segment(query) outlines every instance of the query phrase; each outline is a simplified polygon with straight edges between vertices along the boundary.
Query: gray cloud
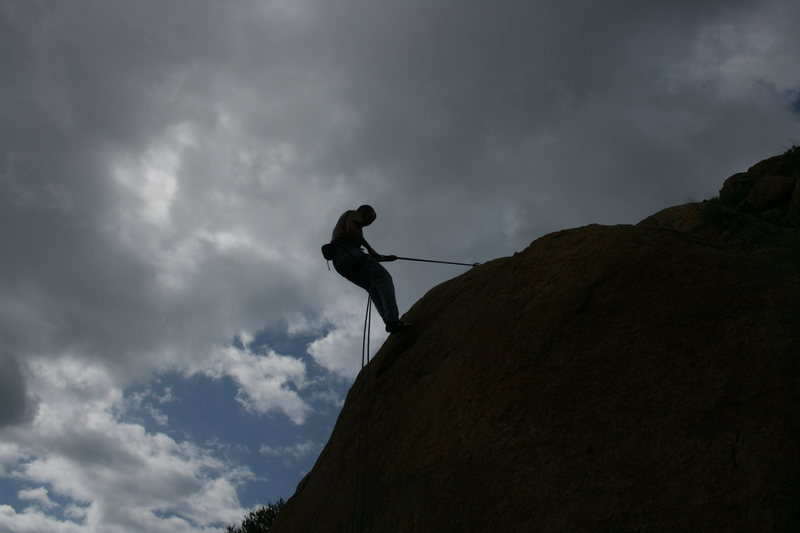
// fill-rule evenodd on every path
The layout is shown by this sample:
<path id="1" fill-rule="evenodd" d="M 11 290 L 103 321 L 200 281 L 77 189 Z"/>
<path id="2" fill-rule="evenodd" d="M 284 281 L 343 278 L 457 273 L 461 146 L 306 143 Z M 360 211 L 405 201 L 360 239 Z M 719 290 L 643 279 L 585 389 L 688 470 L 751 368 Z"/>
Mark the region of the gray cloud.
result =
<path id="1" fill-rule="evenodd" d="M 82 383 L 47 393 L 40 407 L 98 402 L 97 412 L 107 413 L 127 384 L 167 370 L 231 377 L 240 385 L 242 403 L 258 412 L 279 411 L 299 422 L 306 416 L 307 399 L 286 384 L 302 382 L 305 366 L 294 358 L 273 369 L 252 354 L 223 357 L 229 339 L 261 330 L 283 331 L 287 323 L 307 335 L 332 334 L 311 344 L 313 355 L 326 369 L 350 376 L 348 349 L 358 338 L 350 324 L 362 310 L 362 293 L 326 269 L 318 253 L 340 212 L 366 202 L 376 206 L 380 218 L 366 233 L 379 252 L 473 262 L 510 254 L 547 232 L 588 223 L 633 223 L 665 206 L 713 196 L 724 178 L 798 140 L 798 3 L 787 0 L 685 1 L 649 5 L 632 1 L 521 2 L 314 0 L 159 1 L 117 2 L 85 0 L 0 2 L 0 57 L 5 78 L 0 90 L 0 241 L 0 338 L 11 356 L 0 357 L 0 425 L 20 423 L 31 410 L 29 383 Z M 397 262 L 391 265 L 403 311 L 432 286 L 462 270 Z M 41 427 L 13 446 L 41 441 L 39 465 L 64 455 L 80 473 L 88 444 L 76 439 L 45 438 Z M 42 469 L 30 478 L 77 492 L 73 470 L 54 480 Z M 147 437 L 131 455 L 152 466 Z M 231 502 L 236 490 L 221 486 L 218 501 Z M 104 420 L 103 431 L 119 431 L 113 420 Z"/>
<path id="2" fill-rule="evenodd" d="M 788 111 L 800 85 L 781 64 L 800 48 L 788 21 L 798 8 L 781 1 L 673 2 L 652 9 L 635 2 L 545 4 L 524 2 L 412 2 L 239 2 L 235 6 L 209 2 L 142 2 L 120 5 L 89 1 L 2 3 L 3 60 L 12 76 L 2 89 L 4 130 L 0 137 L 0 239 L 10 251 L 1 267 L 0 335 L 17 355 L 74 353 L 110 362 L 124 378 L 182 364 L 187 357 L 235 335 L 302 315 L 319 317 L 350 288 L 321 275 L 317 248 L 341 210 L 369 201 L 382 216 L 369 235 L 386 252 L 477 261 L 513 252 L 545 232 L 591 222 L 633 222 L 666 205 L 713 195 L 724 176 L 783 149 L 798 117 Z M 404 306 L 451 272 L 394 264 Z"/>
<path id="3" fill-rule="evenodd" d="M 712 194 L 724 174 L 752 161 L 738 155 L 744 152 L 766 154 L 781 149 L 787 118 L 783 110 L 749 101 L 718 101 L 715 90 L 696 86 L 697 79 L 677 79 L 670 70 L 693 57 L 701 34 L 714 24 L 746 25 L 751 16 L 766 11 L 764 2 L 668 3 L 656 9 L 630 2 L 595 5 L 577 2 L 556 8 L 530 3 L 403 2 L 377 6 L 355 1 L 346 9 L 327 3 L 317 41 L 326 61 L 342 69 L 345 88 L 337 96 L 352 126 L 330 141 L 320 160 L 322 167 L 348 175 L 380 205 L 380 190 L 391 190 L 384 206 L 385 219 L 402 221 L 412 235 L 424 234 L 426 227 L 455 227 L 480 237 L 483 220 L 492 217 L 496 228 L 505 215 L 517 222 L 504 228 L 512 237 L 501 241 L 505 248 L 521 246 L 539 233 L 578 223 L 635 221 L 668 202 L 685 201 L 687 195 Z M 756 142 L 750 134 L 720 139 L 720 129 L 739 131 L 748 124 L 773 134 Z M 441 240 L 451 242 L 454 231 Z M 489 247 L 487 253 L 502 253 Z"/>
<path id="4" fill-rule="evenodd" d="M 0 428 L 27 421 L 34 413 L 34 403 L 27 389 L 26 381 L 18 362 L 14 356 L 0 351 Z"/>

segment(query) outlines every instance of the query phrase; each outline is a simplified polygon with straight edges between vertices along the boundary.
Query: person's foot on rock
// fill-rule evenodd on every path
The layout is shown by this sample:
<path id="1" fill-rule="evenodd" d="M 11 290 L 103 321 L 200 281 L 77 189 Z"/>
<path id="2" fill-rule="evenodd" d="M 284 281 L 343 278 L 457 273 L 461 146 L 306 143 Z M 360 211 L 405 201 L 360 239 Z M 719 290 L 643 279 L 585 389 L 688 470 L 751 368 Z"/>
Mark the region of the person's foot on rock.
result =
<path id="1" fill-rule="evenodd" d="M 407 323 L 402 320 L 394 320 L 387 323 L 385 328 L 387 332 L 391 333 L 395 333 L 403 331 L 411 327 L 411 324 Z"/>

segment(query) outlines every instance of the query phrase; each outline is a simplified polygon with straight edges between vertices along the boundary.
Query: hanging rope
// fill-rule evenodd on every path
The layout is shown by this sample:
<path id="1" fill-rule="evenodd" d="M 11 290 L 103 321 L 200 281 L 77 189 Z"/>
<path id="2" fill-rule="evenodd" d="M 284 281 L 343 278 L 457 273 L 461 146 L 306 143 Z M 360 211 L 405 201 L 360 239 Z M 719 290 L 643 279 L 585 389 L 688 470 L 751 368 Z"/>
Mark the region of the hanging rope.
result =
<path id="1" fill-rule="evenodd" d="M 352 524 L 352 531 L 355 533 L 363 531 L 366 491 L 366 470 L 368 454 L 368 415 L 367 410 L 369 403 L 368 399 L 369 383 L 369 372 L 364 370 L 369 363 L 370 351 L 371 311 L 371 296 L 368 292 L 367 304 L 362 341 L 361 366 L 363 376 L 362 381 L 361 401 L 359 411 L 359 431 L 357 444 L 355 490 Z"/>

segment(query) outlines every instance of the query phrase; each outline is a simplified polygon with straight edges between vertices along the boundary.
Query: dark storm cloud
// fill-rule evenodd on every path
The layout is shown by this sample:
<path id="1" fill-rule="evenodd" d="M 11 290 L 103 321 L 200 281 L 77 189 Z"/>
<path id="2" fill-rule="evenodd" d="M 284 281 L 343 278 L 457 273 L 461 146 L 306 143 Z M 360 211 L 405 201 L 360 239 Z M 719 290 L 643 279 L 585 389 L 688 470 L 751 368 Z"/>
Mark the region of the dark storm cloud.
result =
<path id="1" fill-rule="evenodd" d="M 3 308 L 2 335 L 30 348 L 38 344 L 36 339 L 61 334 L 68 330 L 103 330 L 100 324 L 109 311 L 93 305 L 99 300 L 125 307 L 131 300 L 115 298 L 115 293 L 142 282 L 143 272 L 130 257 L 122 257 L 112 242 L 106 242 L 98 232 L 115 203 L 106 168 L 109 151 L 133 149 L 154 131 L 161 106 L 141 90 L 148 85 L 147 69 L 131 67 L 142 54 L 135 32 L 124 32 L 125 14 L 100 1 L 85 10 L 86 3 L 4 2 L 2 8 L 3 61 L 10 65 L 3 93 L 3 129 L 0 139 L 3 161 L 0 237 L 5 246 L 15 251 L 3 263 L 2 294 L 13 297 L 17 305 L 12 309 Z M 44 315 L 64 317 L 73 324 L 55 324 Z"/>
<path id="2" fill-rule="evenodd" d="M 659 32 L 659 25 L 687 10 L 678 5 L 642 16 L 645 8 L 635 4 L 626 5 L 574 3 L 552 7 L 530 2 L 502 2 L 482 5 L 471 2 L 409 2 L 382 5 L 366 2 L 349 2 L 347 10 L 334 3 L 324 4 L 320 39 L 329 43 L 330 62 L 347 72 L 349 100 L 358 113 L 357 135 L 359 157 L 371 157 L 372 164 L 411 164 L 434 160 L 437 169 L 446 169 L 484 149 L 487 141 L 525 138 L 550 129 L 567 106 L 578 106 L 592 95 L 602 94 L 632 67 L 632 51 L 647 44 L 655 29 L 677 54 L 684 50 L 702 17 L 687 17 L 691 23 L 684 27 L 667 25 Z M 443 172 L 439 177 L 452 179 L 456 173 Z"/>
<path id="3" fill-rule="evenodd" d="M 14 253 L 3 265 L 2 291 L 14 298 L 0 308 L 2 332 L 12 347 L 36 346 L 48 338 L 58 345 L 89 345 L 95 353 L 133 353 L 160 343 L 167 322 L 191 337 L 194 310 L 207 309 L 232 280 L 259 280 L 258 268 L 245 258 L 209 257 L 233 231 L 248 230 L 270 248 L 310 247 L 341 209 L 368 201 L 383 215 L 374 237 L 394 248 L 477 260 L 511 252 L 547 231 L 589 222 L 634 222 L 658 208 L 698 195 L 711 196 L 726 173 L 780 149 L 785 118 L 778 118 L 792 99 L 769 87 L 762 103 L 746 96 L 720 100 L 715 77 L 697 77 L 700 38 L 713 27 L 745 27 L 757 15 L 768 18 L 781 2 L 669 2 L 654 6 L 632 1 L 602 2 L 370 2 L 364 0 L 332 2 L 109 2 L 97 1 L 0 3 L 2 55 L 8 81 L 2 87 L 0 239 Z M 270 266 L 272 284 L 256 295 L 262 300 L 294 293 L 301 312 L 313 311 L 320 284 L 302 282 L 289 264 Z M 182 265 L 199 272 L 191 294 L 172 301 L 154 281 L 166 264 L 187 284 Z M 296 227 L 289 212 L 316 213 L 319 232 Z M 723 41 L 715 50 L 722 64 L 736 54 Z M 169 158 L 166 178 L 143 176 Z M 344 186 L 334 206 L 330 192 L 338 179 Z M 253 302 L 245 314 L 265 313 L 267 306 Z M 747 62 L 728 61 L 733 72 Z"/>
<path id="4" fill-rule="evenodd" d="M 708 95 L 686 86 L 677 91 L 665 87 L 665 69 L 691 55 L 697 34 L 710 22 L 745 20 L 760 2 L 671 2 L 655 6 L 634 2 L 589 3 L 493 2 L 381 2 L 322 3 L 319 32 L 311 38 L 319 42 L 321 58 L 340 69 L 347 85 L 339 100 L 350 109 L 351 128 L 329 139 L 327 157 L 320 159 L 320 166 L 361 179 L 364 190 L 369 191 L 377 176 L 391 181 L 392 203 L 387 214 L 395 220 L 408 213 L 425 213 L 426 225 L 440 226 L 455 218 L 458 226 L 476 232 L 482 218 L 504 209 L 515 212 L 522 224 L 516 229 L 521 240 L 574 221 L 635 221 L 667 198 L 683 200 L 700 176 L 686 168 L 686 158 L 720 165 L 725 162 L 719 151 L 707 149 L 718 134 L 709 123 L 745 113 L 759 120 L 746 105 L 708 105 Z M 694 129 L 700 143 L 685 138 Z M 414 225 L 409 230 L 418 235 L 424 228 Z M 716 181 L 725 176 L 704 177 Z M 748 141 L 733 139 L 740 146 Z"/>
<path id="5" fill-rule="evenodd" d="M 114 163 L 129 157 L 135 161 L 177 123 L 189 123 L 212 132 L 219 124 L 213 108 L 222 96 L 214 93 L 231 77 L 241 45 L 238 30 L 253 31 L 246 18 L 259 3 L 241 3 L 236 10 L 215 2 L 131 3 L 81 1 L 77 2 L 3 2 L 0 6 L 0 36 L 5 76 L 1 94 L 3 129 L 0 138 L 0 239 L 5 249 L 0 286 L 5 301 L 0 306 L 0 335 L 19 351 L 75 350 L 126 358 L 133 352 L 150 349 L 158 342 L 165 324 L 183 309 L 179 301 L 170 310 L 153 283 L 153 268 L 144 250 L 132 251 L 120 241 L 121 214 L 129 202 L 114 175 Z"/>
<path id="6" fill-rule="evenodd" d="M 510 254 L 546 232 L 587 223 L 632 223 L 668 205 L 713 196 L 724 178 L 797 140 L 800 38 L 796 28 L 800 4 L 787 0 L 738 0 L 661 2 L 402 0 L 169 0 L 0 0 L 0 244 L 0 345 L 8 351 L 0 359 L 0 426 L 7 425 L 0 459 L 23 479 L 95 508 L 142 511 L 127 531 L 175 531 L 161 513 L 169 494 L 144 494 L 140 487 L 169 487 L 170 472 L 189 472 L 187 486 L 173 491 L 188 515 L 203 513 L 203 525 L 237 512 L 236 480 L 247 475 L 193 447 L 114 417 L 127 385 L 165 371 L 233 379 L 243 405 L 259 413 L 280 412 L 299 424 L 307 417 L 309 380 L 302 354 L 257 353 L 227 345 L 234 336 L 252 339 L 259 330 L 299 332 L 313 340 L 309 352 L 326 371 L 348 375 L 356 371 L 362 294 L 326 269 L 318 251 L 342 210 L 370 202 L 380 216 L 366 234 L 379 252 L 472 262 Z M 432 286 L 462 271 L 397 262 L 390 265 L 403 311 Z M 8 530 L 42 530 L 38 517 L 25 511 L 0 516 Z M 92 466 L 94 445 L 79 435 L 104 435 L 105 463 Z M 130 467 L 123 477 L 114 474 L 115 456 Z M 142 470 L 142 482 L 129 482 L 132 470 Z M 40 417 L 21 425 L 37 406 Z"/>
<path id="7" fill-rule="evenodd" d="M 755 105 L 748 97 L 721 102 L 710 89 L 670 73 L 695 55 L 699 36 L 714 24 L 742 25 L 773 2 L 669 2 L 655 6 L 634 2 L 412 2 L 110 2 L 96 1 L 0 3 L 2 55 L 8 80 L 0 90 L 4 128 L 0 136 L 0 239 L 13 251 L 2 266 L 2 333 L 11 347 L 79 346 L 97 353 L 125 355 L 156 346 L 169 336 L 192 336 L 193 322 L 220 320 L 209 309 L 234 279 L 263 284 L 263 292 L 243 291 L 233 299 L 296 300 L 305 313 L 313 309 L 320 284 L 302 282 L 288 263 L 260 276 L 253 261 L 208 256 L 220 232 L 198 237 L 191 233 L 203 225 L 222 230 L 271 228 L 263 242 L 276 247 L 312 245 L 300 241 L 329 233 L 327 217 L 312 221 L 319 232 L 295 227 L 289 212 L 314 212 L 331 218 L 352 203 L 372 202 L 382 214 L 372 233 L 379 242 L 410 254 L 458 255 L 470 261 L 512 252 L 545 232 L 587 222 L 634 222 L 656 209 L 698 194 L 711 195 L 726 172 L 753 162 L 750 153 L 771 150 L 780 129 L 774 104 Z M 191 293 L 172 301 L 153 280 L 165 263 L 201 268 Z M 169 181 L 150 183 L 140 176 L 155 159 L 176 156 Z M 169 228 L 131 222 L 133 217 L 169 209 Z M 319 208 L 337 179 L 346 186 L 338 203 Z M 266 305 L 253 301 L 243 314 L 266 314 Z M 775 137 L 758 134 L 756 147 L 752 128 L 776 131 Z M 169 205 L 146 205 L 172 193 Z M 119 183 L 120 168 L 131 176 L 124 188 Z M 175 141 L 184 126 L 191 141 Z"/>
<path id="8" fill-rule="evenodd" d="M 0 351 L 0 429 L 7 426 L 17 424 L 28 420 L 33 414 L 34 405 L 27 391 L 26 382 L 17 360 L 12 355 Z"/>

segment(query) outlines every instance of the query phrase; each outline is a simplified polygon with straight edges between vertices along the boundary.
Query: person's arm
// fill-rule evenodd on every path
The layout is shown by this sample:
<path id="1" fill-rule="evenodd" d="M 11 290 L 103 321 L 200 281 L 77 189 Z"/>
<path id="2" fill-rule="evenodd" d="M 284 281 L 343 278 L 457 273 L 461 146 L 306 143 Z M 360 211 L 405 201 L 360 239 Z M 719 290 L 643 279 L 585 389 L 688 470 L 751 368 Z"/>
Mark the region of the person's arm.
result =
<path id="1" fill-rule="evenodd" d="M 360 245 L 365 247 L 370 255 L 376 258 L 380 256 L 371 246 L 366 240 L 363 235 L 363 226 L 360 220 L 355 217 L 348 217 L 346 228 L 347 235 L 354 241 Z"/>
<path id="2" fill-rule="evenodd" d="M 346 227 L 347 235 L 360 245 L 365 247 L 370 255 L 379 261 L 393 261 L 397 259 L 396 256 L 384 256 L 380 254 L 373 248 L 371 246 L 363 236 L 363 226 L 360 220 L 356 219 L 356 217 L 349 217 Z"/>

